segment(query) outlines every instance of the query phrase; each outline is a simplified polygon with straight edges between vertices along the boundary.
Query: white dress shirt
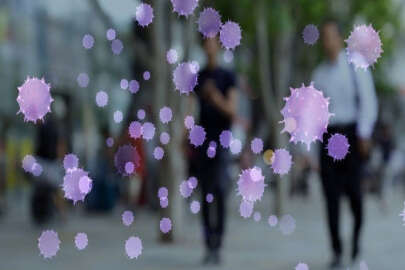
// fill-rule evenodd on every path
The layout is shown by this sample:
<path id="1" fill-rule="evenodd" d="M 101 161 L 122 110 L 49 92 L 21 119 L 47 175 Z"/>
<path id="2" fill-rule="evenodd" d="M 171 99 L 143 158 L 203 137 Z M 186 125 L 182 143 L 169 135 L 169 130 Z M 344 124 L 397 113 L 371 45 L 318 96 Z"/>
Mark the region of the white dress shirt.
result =
<path id="1" fill-rule="evenodd" d="M 330 97 L 329 111 L 334 114 L 330 119 L 329 126 L 357 123 L 357 135 L 362 138 L 370 138 L 377 118 L 378 105 L 372 76 L 369 70 L 355 69 L 348 63 L 346 55 L 343 50 L 339 55 L 335 62 L 328 61 L 323 63 L 316 68 L 313 74 L 314 87 L 323 92 L 325 97 Z"/>

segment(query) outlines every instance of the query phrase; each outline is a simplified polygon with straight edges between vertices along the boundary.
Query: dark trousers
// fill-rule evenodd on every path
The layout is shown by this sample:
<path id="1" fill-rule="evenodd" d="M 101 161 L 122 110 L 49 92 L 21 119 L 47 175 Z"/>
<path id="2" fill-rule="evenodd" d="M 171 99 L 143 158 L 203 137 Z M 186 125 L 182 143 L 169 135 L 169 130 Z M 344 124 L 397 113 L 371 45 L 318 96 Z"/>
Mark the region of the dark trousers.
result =
<path id="1" fill-rule="evenodd" d="M 359 248 L 359 241 L 363 219 L 363 201 L 361 179 L 361 167 L 362 161 L 359 155 L 355 125 L 328 127 L 329 136 L 324 136 L 321 151 L 321 175 L 323 190 L 326 201 L 326 205 L 329 230 L 332 248 L 335 256 L 340 256 L 342 252 L 342 245 L 339 232 L 340 199 L 344 194 L 348 197 L 350 204 L 351 210 L 354 220 L 354 225 L 352 237 L 352 256 L 356 256 Z M 339 133 L 347 137 L 350 145 L 349 152 L 344 160 L 338 161 L 334 161 L 332 157 L 328 156 L 327 143 L 328 137 L 336 133 Z"/>

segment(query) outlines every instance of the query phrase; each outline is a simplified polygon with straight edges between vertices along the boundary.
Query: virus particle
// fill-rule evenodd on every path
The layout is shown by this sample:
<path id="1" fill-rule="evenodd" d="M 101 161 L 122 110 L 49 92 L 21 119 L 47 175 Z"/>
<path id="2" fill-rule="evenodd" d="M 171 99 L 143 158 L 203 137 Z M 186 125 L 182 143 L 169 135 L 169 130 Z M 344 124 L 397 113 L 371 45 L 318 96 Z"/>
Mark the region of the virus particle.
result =
<path id="1" fill-rule="evenodd" d="M 210 146 L 207 148 L 207 153 L 206 151 L 207 157 L 212 158 L 214 158 L 216 155 L 216 147 Z"/>
<path id="2" fill-rule="evenodd" d="M 200 69 L 200 66 L 198 62 L 196 61 L 191 61 L 190 66 L 191 72 L 194 73 L 198 73 Z"/>
<path id="3" fill-rule="evenodd" d="M 404 207 L 403 211 L 399 216 L 403 217 L 402 218 L 402 222 L 403 221 L 405 227 L 405 201 L 404 203 Z"/>
<path id="4" fill-rule="evenodd" d="M 259 222 L 261 219 L 261 213 L 256 211 L 253 215 L 253 218 L 255 222 Z"/>
<path id="5" fill-rule="evenodd" d="M 69 154 L 65 155 L 63 162 L 64 169 L 67 171 L 68 170 L 76 169 L 78 167 L 79 161 L 78 157 L 74 154 L 70 153 L 72 154 Z"/>
<path id="6" fill-rule="evenodd" d="M 170 135 L 166 132 L 162 132 L 160 136 L 160 142 L 164 145 L 168 144 L 170 140 Z"/>
<path id="7" fill-rule="evenodd" d="M 283 235 L 289 235 L 293 233 L 295 229 L 296 225 L 295 220 L 291 215 L 284 215 L 281 219 L 279 223 L 280 229 Z"/>
<path id="8" fill-rule="evenodd" d="M 120 84 L 121 89 L 125 90 L 127 89 L 129 84 L 128 82 L 129 81 L 125 79 L 121 79 Z"/>
<path id="9" fill-rule="evenodd" d="M 91 49 L 93 47 L 94 43 L 94 41 L 95 41 L 93 36 L 89 34 L 87 34 L 83 36 L 82 40 L 82 44 L 85 49 Z"/>
<path id="10" fill-rule="evenodd" d="M 168 107 L 165 107 L 161 108 L 159 113 L 160 121 L 164 124 L 165 124 L 169 123 L 172 119 L 172 110 Z"/>
<path id="11" fill-rule="evenodd" d="M 65 193 L 65 198 L 72 200 L 75 205 L 78 201 L 84 201 L 86 194 L 81 191 L 79 185 L 80 180 L 84 177 L 88 177 L 88 172 L 85 171 L 79 168 L 75 169 L 73 169 L 68 171 L 64 177 L 63 182 L 63 190 Z"/>
<path id="12" fill-rule="evenodd" d="M 242 170 L 242 172 L 239 177 L 239 179 L 237 183 L 238 187 L 237 189 L 238 191 L 238 195 L 241 195 L 244 201 L 248 201 L 255 202 L 261 199 L 264 191 L 265 186 L 266 186 L 264 182 L 264 176 L 262 175 L 261 174 L 259 179 L 255 179 L 255 182 L 252 178 L 252 172 L 251 174 L 252 169 L 245 169 L 247 170 Z"/>
<path id="13" fill-rule="evenodd" d="M 114 112 L 113 118 L 115 123 L 120 123 L 123 119 L 123 115 L 121 111 L 118 110 Z"/>
<path id="14" fill-rule="evenodd" d="M 290 141 L 295 142 L 293 143 L 301 142 L 306 144 L 309 151 L 310 147 L 310 144 L 317 140 L 322 141 L 323 135 L 327 130 L 329 119 L 331 115 L 328 110 L 329 102 L 328 98 L 324 97 L 322 92 L 314 88 L 312 82 L 311 85 L 307 87 L 302 84 L 302 87 L 297 89 L 291 88 L 291 96 L 284 99 L 287 102 L 281 111 L 281 113 L 285 119 L 281 122 L 286 124 L 287 127 L 281 132 L 288 132 L 291 136 Z M 291 131 L 291 122 L 295 122 L 296 127 Z"/>
<path id="15" fill-rule="evenodd" d="M 173 73 L 173 81 L 175 85 L 176 89 L 180 91 L 180 94 L 188 94 L 193 91 L 197 83 L 198 74 L 199 73 L 195 72 L 195 67 L 192 63 L 188 62 L 183 62 L 177 66 Z"/>
<path id="16" fill-rule="evenodd" d="M 209 193 L 206 195 L 206 202 L 208 203 L 212 203 L 214 199 L 214 198 L 213 194 Z"/>
<path id="17" fill-rule="evenodd" d="M 155 127 L 152 123 L 148 122 L 145 122 L 142 126 L 142 135 L 143 139 L 148 140 L 146 141 L 152 140 L 155 134 Z"/>
<path id="18" fill-rule="evenodd" d="M 128 89 L 130 93 L 135 94 L 139 91 L 140 87 L 139 82 L 136 80 L 132 80 L 129 83 L 129 85 Z"/>
<path id="19" fill-rule="evenodd" d="M 170 219 L 168 218 L 162 218 L 160 221 L 160 228 L 161 232 L 165 234 L 171 231 L 172 227 L 172 223 Z"/>
<path id="20" fill-rule="evenodd" d="M 139 25 L 143 27 L 147 26 L 151 23 L 152 23 L 154 17 L 153 13 L 153 9 L 149 4 L 141 3 L 136 9 L 136 14 L 135 16 L 137 21 Z"/>
<path id="21" fill-rule="evenodd" d="M 143 74 L 143 79 L 147 81 L 150 79 L 151 75 L 149 71 L 145 71 Z"/>
<path id="22" fill-rule="evenodd" d="M 192 201 L 190 205 L 190 209 L 193 214 L 197 214 L 200 210 L 200 204 L 199 202 L 194 200 L 195 201 Z"/>
<path id="23" fill-rule="evenodd" d="M 167 198 L 168 196 L 168 189 L 165 187 L 160 187 L 158 191 L 158 198 Z"/>
<path id="24" fill-rule="evenodd" d="M 56 255 L 59 250 L 60 246 L 60 241 L 58 235 L 55 231 L 51 230 L 46 230 L 41 233 L 41 234 L 38 240 L 38 245 L 40 252 L 41 255 L 46 259 L 50 258 Z"/>
<path id="25" fill-rule="evenodd" d="M 198 183 L 198 181 L 196 177 L 192 176 L 187 180 L 188 185 L 191 189 L 195 189 L 197 187 Z"/>
<path id="26" fill-rule="evenodd" d="M 191 196 L 193 189 L 191 188 L 190 187 L 187 181 L 183 181 L 180 183 L 179 190 L 182 197 L 187 198 Z"/>
<path id="27" fill-rule="evenodd" d="M 51 111 L 50 107 L 53 100 L 50 94 L 50 85 L 45 82 L 44 79 L 32 78 L 27 77 L 26 81 L 18 89 L 18 94 L 17 101 L 19 105 L 19 109 L 18 113 L 22 113 L 24 116 L 24 121 L 30 121 L 35 123 L 39 120 L 43 120 L 44 116 Z"/>
<path id="28" fill-rule="evenodd" d="M 268 219 L 268 223 L 271 227 L 275 227 L 277 225 L 278 221 L 278 220 L 277 216 L 274 215 L 270 215 Z"/>
<path id="29" fill-rule="evenodd" d="M 346 52 L 348 57 L 348 61 L 354 64 L 356 68 L 361 68 L 366 69 L 370 66 L 374 65 L 383 52 L 382 47 L 382 43 L 378 33 L 370 24 L 369 26 L 363 25 L 358 25 L 360 26 L 355 26 L 348 39 L 344 41 L 348 44 L 347 45 Z"/>
<path id="30" fill-rule="evenodd" d="M 172 2 L 174 12 L 178 13 L 179 15 L 186 16 L 186 17 L 192 14 L 194 10 L 198 5 L 198 0 L 171 0 L 171 4 Z"/>
<path id="31" fill-rule="evenodd" d="M 129 226 L 133 223 L 134 219 L 134 216 L 132 211 L 127 210 L 123 212 L 122 217 L 122 221 L 124 225 L 128 227 Z"/>
<path id="32" fill-rule="evenodd" d="M 242 201 L 239 208 L 240 214 L 244 219 L 248 218 L 252 215 L 254 203 L 250 201 L 242 200 Z"/>
<path id="33" fill-rule="evenodd" d="M 86 248 L 88 244 L 88 238 L 86 233 L 77 233 L 74 240 L 76 248 L 79 250 L 82 250 Z"/>
<path id="34" fill-rule="evenodd" d="M 275 174 L 283 175 L 288 173 L 291 167 L 292 163 L 292 158 L 290 154 L 287 150 L 283 149 L 277 149 L 274 153 L 273 157 L 272 158 L 271 166 Z"/>
<path id="35" fill-rule="evenodd" d="M 42 166 L 38 163 L 34 163 L 32 169 L 32 174 L 36 177 L 40 176 L 42 174 L 43 170 Z"/>
<path id="36" fill-rule="evenodd" d="M 327 146 L 328 151 L 328 155 L 334 159 L 335 161 L 344 159 L 348 152 L 349 146 L 348 139 L 343 135 L 336 133 L 338 134 L 334 134 L 329 138 Z"/>
<path id="37" fill-rule="evenodd" d="M 189 115 L 185 117 L 184 123 L 186 128 L 190 130 L 191 129 L 193 128 L 195 123 L 194 120 L 193 116 L 192 116 Z"/>
<path id="38" fill-rule="evenodd" d="M 136 147 L 128 144 L 120 147 L 119 148 L 116 153 L 114 159 L 114 163 L 116 168 L 121 175 L 125 176 L 129 176 L 130 175 L 126 173 L 125 167 L 128 162 L 132 162 L 136 169 L 139 167 L 140 157 L 137 151 Z"/>
<path id="39" fill-rule="evenodd" d="M 256 154 L 260 154 L 262 152 L 263 148 L 263 141 L 259 138 L 254 138 L 251 142 L 251 148 L 252 152 Z"/>
<path id="40" fill-rule="evenodd" d="M 232 154 L 236 155 L 240 153 L 242 149 L 242 144 L 240 140 L 238 139 L 232 139 L 230 146 L 230 150 Z"/>
<path id="41" fill-rule="evenodd" d="M 141 255 L 142 251 L 143 248 L 141 238 L 132 236 L 126 240 L 125 245 L 125 249 L 127 256 L 131 259 L 136 259 Z"/>
<path id="42" fill-rule="evenodd" d="M 254 166 L 256 167 L 254 167 L 250 170 L 250 174 L 251 178 L 254 182 L 261 181 L 263 177 L 261 168 Z"/>
<path id="43" fill-rule="evenodd" d="M 155 147 L 153 154 L 153 155 L 156 160 L 160 160 L 162 159 L 164 155 L 164 151 L 163 148 L 158 146 L 159 147 Z"/>
<path id="44" fill-rule="evenodd" d="M 125 165 L 125 170 L 126 174 L 130 175 L 133 174 L 133 173 L 135 169 L 135 167 L 133 163 L 131 162 L 127 162 Z"/>
<path id="45" fill-rule="evenodd" d="M 213 147 L 216 148 L 217 147 L 217 143 L 214 141 L 210 141 L 209 143 L 209 147 Z"/>
<path id="46" fill-rule="evenodd" d="M 36 163 L 36 159 L 31 155 L 27 155 L 23 158 L 22 163 L 22 167 L 26 173 L 32 173 L 32 169 L 34 164 Z"/>
<path id="47" fill-rule="evenodd" d="M 111 28 L 106 31 L 106 36 L 107 40 L 111 41 L 115 39 L 116 37 L 116 31 L 113 29 Z"/>
<path id="48" fill-rule="evenodd" d="M 241 35 L 241 31 L 240 27 L 237 23 L 230 21 L 227 22 L 221 26 L 220 35 L 220 40 L 223 47 L 228 50 L 232 50 L 236 48 L 236 47 L 240 45 Z"/>
<path id="49" fill-rule="evenodd" d="M 199 126 L 200 125 L 196 125 L 190 130 L 189 134 L 189 137 L 190 143 L 196 147 L 201 146 L 204 142 L 206 137 L 206 133 L 203 127 Z"/>
<path id="50" fill-rule="evenodd" d="M 88 74 L 86 73 L 80 73 L 77 78 L 77 82 L 80 87 L 85 88 L 88 86 L 90 80 Z"/>
<path id="51" fill-rule="evenodd" d="M 291 134 L 293 132 L 294 132 L 297 127 L 297 123 L 295 119 L 291 117 L 287 118 L 284 121 L 285 126 L 283 130 L 281 131 L 283 132 L 287 132 Z"/>
<path id="52" fill-rule="evenodd" d="M 220 143 L 223 148 L 229 148 L 232 140 L 232 132 L 228 130 L 223 130 L 225 131 L 222 131 L 219 137 L 219 139 Z"/>
<path id="53" fill-rule="evenodd" d="M 304 29 L 302 33 L 303 38 L 305 43 L 309 45 L 314 45 L 317 41 L 319 37 L 319 33 L 318 29 L 315 25 L 311 24 L 308 24 Z"/>
<path id="54" fill-rule="evenodd" d="M 142 135 L 142 125 L 141 123 L 137 121 L 134 121 L 130 123 L 129 128 L 129 134 L 131 138 L 136 139 L 141 137 Z"/>
<path id="55" fill-rule="evenodd" d="M 96 98 L 96 103 L 98 107 L 105 107 L 108 103 L 109 97 L 107 93 L 103 91 L 99 91 L 98 93 L 97 91 Z"/>
<path id="56" fill-rule="evenodd" d="M 88 176 L 84 176 L 79 179 L 79 188 L 80 192 L 86 195 L 91 191 L 92 187 L 92 178 L 91 180 Z"/>
<path id="57" fill-rule="evenodd" d="M 307 264 L 303 263 L 298 263 L 298 264 L 295 268 L 295 270 L 309 270 L 309 268 Z"/>
<path id="58" fill-rule="evenodd" d="M 139 120 L 143 120 L 144 119 L 146 115 L 145 110 L 141 109 L 140 108 L 137 112 L 137 117 Z"/>
<path id="59" fill-rule="evenodd" d="M 178 54 L 176 50 L 175 49 L 171 49 L 167 51 L 166 55 L 166 59 L 169 64 L 173 64 L 177 62 L 178 58 Z"/>
<path id="60" fill-rule="evenodd" d="M 110 137 L 106 139 L 106 144 L 108 147 L 112 147 L 114 144 L 114 139 L 111 137 Z"/>
<path id="61" fill-rule="evenodd" d="M 198 21 L 199 28 L 198 29 L 201 34 L 205 37 L 207 38 L 211 38 L 215 37 L 220 30 L 222 22 L 221 23 L 221 18 L 218 12 L 214 9 L 210 7 L 205 9 L 200 13 L 200 15 Z"/>
<path id="62" fill-rule="evenodd" d="M 231 50 L 227 50 L 224 53 L 223 57 L 225 62 L 225 63 L 229 63 L 233 61 L 234 55 L 232 51 Z"/>
<path id="63" fill-rule="evenodd" d="M 124 47 L 122 41 L 118 39 L 116 39 L 112 41 L 111 45 L 111 49 L 114 55 L 119 55 L 122 51 Z"/>
<path id="64" fill-rule="evenodd" d="M 168 199 L 166 197 L 162 197 L 161 199 L 160 197 L 160 206 L 163 208 L 167 208 L 169 203 Z"/>

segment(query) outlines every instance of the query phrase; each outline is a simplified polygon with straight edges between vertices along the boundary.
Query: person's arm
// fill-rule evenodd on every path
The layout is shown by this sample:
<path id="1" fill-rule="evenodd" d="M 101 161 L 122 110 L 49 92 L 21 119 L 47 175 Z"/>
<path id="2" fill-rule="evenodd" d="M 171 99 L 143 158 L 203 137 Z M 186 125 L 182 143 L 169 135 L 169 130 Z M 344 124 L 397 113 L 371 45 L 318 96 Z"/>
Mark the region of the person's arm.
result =
<path id="1" fill-rule="evenodd" d="M 207 80 L 203 90 L 205 96 L 212 104 L 214 106 L 225 115 L 231 119 L 235 119 L 237 112 L 237 104 L 238 98 L 237 91 L 235 87 L 231 87 L 228 91 L 226 96 L 222 94 L 220 90 L 216 88 L 215 83 Z"/>

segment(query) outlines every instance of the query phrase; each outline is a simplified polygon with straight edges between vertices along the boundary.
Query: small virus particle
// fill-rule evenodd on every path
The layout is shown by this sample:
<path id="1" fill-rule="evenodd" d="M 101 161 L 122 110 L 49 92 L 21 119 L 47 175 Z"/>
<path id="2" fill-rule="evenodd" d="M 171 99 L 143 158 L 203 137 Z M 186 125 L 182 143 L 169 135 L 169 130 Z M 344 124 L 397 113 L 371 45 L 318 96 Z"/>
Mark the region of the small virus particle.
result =
<path id="1" fill-rule="evenodd" d="M 41 255 L 46 259 L 51 258 L 55 256 L 59 250 L 60 246 L 60 241 L 58 235 L 55 231 L 51 230 L 46 230 L 41 233 L 41 234 L 38 240 L 38 245 L 40 252 Z"/>
<path id="2" fill-rule="evenodd" d="M 86 233 L 77 233 L 74 240 L 76 248 L 79 250 L 82 250 L 86 248 L 88 244 L 88 238 Z"/>
<path id="3" fill-rule="evenodd" d="M 231 50 L 227 50 L 224 52 L 224 56 L 223 56 L 225 63 L 229 63 L 233 61 L 234 55 L 232 51 Z"/>
<path id="4" fill-rule="evenodd" d="M 248 201 L 242 200 L 242 201 L 239 208 L 240 213 L 241 217 L 245 218 L 245 219 L 250 217 L 252 215 L 253 211 L 254 203 L 250 201 Z"/>
<path id="5" fill-rule="evenodd" d="M 374 65 L 380 57 L 383 51 L 382 48 L 382 43 L 378 33 L 370 24 L 369 26 L 363 25 L 358 25 L 360 26 L 355 26 L 348 39 L 344 41 L 348 44 L 347 45 L 346 52 L 348 57 L 348 61 L 354 64 L 356 68 L 361 68 L 366 69 L 370 66 Z"/>
<path id="6" fill-rule="evenodd" d="M 122 51 L 124 47 L 122 41 L 118 39 L 116 39 L 111 42 L 111 48 L 114 55 L 119 55 Z"/>
<path id="7" fill-rule="evenodd" d="M 105 107 L 108 103 L 109 97 L 107 93 L 103 91 L 99 91 L 98 93 L 97 91 L 96 98 L 96 102 L 97 106 L 101 107 Z"/>
<path id="8" fill-rule="evenodd" d="M 236 47 L 240 45 L 241 35 L 241 31 L 240 27 L 237 23 L 230 21 L 227 22 L 221 26 L 220 35 L 220 40 L 223 47 L 228 50 L 232 50 L 236 48 Z"/>
<path id="9" fill-rule="evenodd" d="M 42 166 L 38 163 L 34 163 L 32 169 L 32 174 L 36 177 L 40 176 L 42 174 L 43 170 Z"/>
<path id="10" fill-rule="evenodd" d="M 167 198 L 168 196 L 168 189 L 165 187 L 160 187 L 158 191 L 158 198 Z"/>
<path id="11" fill-rule="evenodd" d="M 261 213 L 260 212 L 256 212 L 253 214 L 253 218 L 255 222 L 259 222 L 261 219 Z"/>
<path id="12" fill-rule="evenodd" d="M 216 147 L 210 146 L 207 148 L 207 157 L 212 158 L 214 158 L 216 155 Z"/>
<path id="13" fill-rule="evenodd" d="M 166 55 L 166 59 L 169 64 L 173 64 L 177 62 L 178 58 L 178 55 L 176 50 L 175 49 L 171 49 L 167 51 Z"/>
<path id="14" fill-rule="evenodd" d="M 295 268 L 295 270 L 309 270 L 309 268 L 307 264 L 303 263 L 299 263 Z"/>
<path id="15" fill-rule="evenodd" d="M 209 193 L 206 195 L 206 202 L 208 203 L 212 203 L 214 199 L 214 198 L 213 194 Z"/>
<path id="16" fill-rule="evenodd" d="M 127 210 L 123 212 L 122 217 L 122 221 L 124 225 L 128 227 L 129 226 L 133 223 L 134 219 L 134 216 L 132 211 Z"/>
<path id="17" fill-rule="evenodd" d="M 221 23 L 221 18 L 218 12 L 214 9 L 210 7 L 209 8 L 205 8 L 200 14 L 198 21 L 199 28 L 198 29 L 201 34 L 205 37 L 207 38 L 211 38 L 215 37 L 220 30 L 222 22 Z"/>
<path id="18" fill-rule="evenodd" d="M 193 214 L 197 214 L 200 210 L 200 204 L 199 202 L 194 200 L 195 201 L 192 201 L 190 205 L 190 209 Z"/>
<path id="19" fill-rule="evenodd" d="M 192 14 L 195 9 L 198 5 L 198 0 L 171 0 L 171 4 L 172 2 L 174 12 L 178 13 L 179 15 L 186 16 L 186 17 Z"/>
<path id="20" fill-rule="evenodd" d="M 175 85 L 176 89 L 180 91 L 180 94 L 188 94 L 193 91 L 196 85 L 197 85 L 198 78 L 198 74 L 199 73 L 195 72 L 195 67 L 192 63 L 188 62 L 183 62 L 177 66 L 173 73 L 173 81 Z"/>
<path id="21" fill-rule="evenodd" d="M 188 184 L 191 189 L 195 189 L 197 187 L 198 183 L 198 181 L 196 177 L 192 176 L 187 180 L 187 182 Z"/>
<path id="22" fill-rule="evenodd" d="M 193 191 L 193 190 L 189 185 L 187 181 L 183 181 L 180 183 L 179 190 L 182 197 L 186 198 L 190 197 Z"/>
<path id="23" fill-rule="evenodd" d="M 112 147 L 114 144 L 114 139 L 111 137 L 110 137 L 106 139 L 106 144 L 108 147 Z"/>
<path id="24" fill-rule="evenodd" d="M 349 147 L 350 146 L 347 138 L 343 135 L 336 133 L 338 134 L 334 134 L 329 138 L 327 146 L 328 151 L 328 155 L 334 159 L 335 161 L 344 159 L 348 153 Z"/>
<path id="25" fill-rule="evenodd" d="M 275 174 L 283 175 L 288 173 L 291 167 L 292 163 L 292 158 L 290 154 L 287 150 L 283 149 L 277 149 L 274 153 L 273 157 L 272 158 L 271 166 Z"/>
<path id="26" fill-rule="evenodd" d="M 136 9 L 136 14 L 135 16 L 138 23 L 143 27 L 147 26 L 151 23 L 152 23 L 154 17 L 153 13 L 153 9 L 149 4 L 141 3 Z"/>
<path id="27" fill-rule="evenodd" d="M 145 71 L 143 74 L 143 79 L 147 81 L 150 79 L 151 75 L 149 71 Z"/>
<path id="28" fill-rule="evenodd" d="M 240 140 L 238 139 L 232 139 L 230 146 L 230 150 L 232 154 L 236 155 L 240 153 L 242 149 L 242 144 Z"/>
<path id="29" fill-rule="evenodd" d="M 111 28 L 106 31 L 106 36 L 107 40 L 111 41 L 115 39 L 116 37 L 116 31 L 113 29 Z"/>
<path id="30" fill-rule="evenodd" d="M 170 135 L 166 132 L 162 132 L 160 136 L 160 142 L 164 145 L 168 144 L 170 140 Z"/>
<path id="31" fill-rule="evenodd" d="M 232 134 L 232 132 L 228 130 L 223 130 L 225 131 L 222 131 L 219 137 L 219 139 L 220 143 L 223 148 L 229 148 L 231 143 L 233 139 Z"/>
<path id="32" fill-rule="evenodd" d="M 139 120 L 143 120 L 144 119 L 146 115 L 145 110 L 141 109 L 140 108 L 137 112 L 137 117 Z"/>
<path id="33" fill-rule="evenodd" d="M 153 154 L 155 159 L 157 160 L 161 160 L 162 159 L 164 155 L 164 151 L 163 148 L 158 146 L 159 147 L 155 147 Z"/>
<path id="34" fill-rule="evenodd" d="M 272 156 L 273 158 L 274 152 L 270 149 L 269 149 L 265 151 L 263 155 L 263 160 L 265 164 L 270 165 L 271 165 L 272 161 Z"/>
<path id="35" fill-rule="evenodd" d="M 125 176 L 129 176 L 130 175 L 126 173 L 125 167 L 128 162 L 132 162 L 135 167 L 135 171 L 139 166 L 140 161 L 140 157 L 137 150 L 134 146 L 128 144 L 126 145 L 120 146 L 115 155 L 114 159 L 114 163 L 116 168 L 121 175 Z"/>
<path id="36" fill-rule="evenodd" d="M 79 184 L 80 180 L 84 177 L 88 177 L 88 172 L 85 171 L 79 168 L 74 169 L 68 170 L 63 180 L 63 190 L 65 194 L 65 198 L 72 200 L 75 205 L 78 201 L 84 201 L 85 197 L 87 194 L 82 192 L 80 189 Z"/>
<path id="37" fill-rule="evenodd" d="M 193 128 L 195 123 L 194 120 L 193 116 L 192 116 L 189 115 L 185 117 L 184 123 L 186 128 L 190 130 L 191 129 Z"/>
<path id="38" fill-rule="evenodd" d="M 135 94 L 139 91 L 140 87 L 139 82 L 136 80 L 131 80 L 129 83 L 129 87 L 128 89 L 130 93 Z"/>
<path id="39" fill-rule="evenodd" d="M 209 147 L 213 147 L 216 148 L 217 147 L 217 143 L 214 141 L 210 141 L 209 143 Z"/>
<path id="40" fill-rule="evenodd" d="M 133 173 L 135 169 L 135 167 L 133 163 L 131 162 L 127 162 L 125 165 L 125 170 L 126 174 L 130 175 L 133 174 Z"/>
<path id="41" fill-rule="evenodd" d="M 79 183 L 79 188 L 80 192 L 86 195 L 91 191 L 92 187 L 92 178 L 91 180 L 88 176 L 84 176 L 80 178 Z"/>
<path id="42" fill-rule="evenodd" d="M 141 239 L 138 237 L 131 236 L 130 238 L 126 240 L 125 245 L 125 249 L 127 256 L 131 259 L 136 259 L 141 255 L 142 251 L 143 248 Z"/>
<path id="43" fill-rule="evenodd" d="M 161 199 L 160 197 L 160 206 L 163 208 L 167 208 L 169 203 L 169 201 L 166 197 L 162 197 Z"/>
<path id="44" fill-rule="evenodd" d="M 86 73 L 80 73 L 77 78 L 77 82 L 80 87 L 85 88 L 88 86 L 90 80 L 88 74 Z"/>
<path id="45" fill-rule="evenodd" d="M 95 41 L 93 36 L 89 34 L 87 34 L 83 36 L 82 40 L 82 44 L 85 49 L 91 49 L 93 47 L 94 43 L 94 41 Z"/>
<path id="46" fill-rule="evenodd" d="M 203 127 L 199 126 L 200 125 L 196 125 L 190 130 L 189 134 L 189 137 L 190 143 L 196 147 L 201 146 L 204 142 L 206 137 L 206 133 Z"/>
<path id="47" fill-rule="evenodd" d="M 274 215 L 270 215 L 268 219 L 268 223 L 271 227 L 275 227 L 277 225 L 278 221 L 278 220 L 277 216 Z"/>
<path id="48" fill-rule="evenodd" d="M 172 227 L 172 223 L 170 219 L 168 218 L 162 218 L 160 221 L 160 228 L 161 232 L 165 234 L 171 231 Z"/>
<path id="49" fill-rule="evenodd" d="M 296 226 L 295 219 L 290 215 L 284 215 L 281 219 L 279 223 L 280 229 L 283 235 L 288 235 L 292 234 L 295 230 Z"/>
<path id="50" fill-rule="evenodd" d="M 137 121 L 134 121 L 130 123 L 129 128 L 129 134 L 131 138 L 136 139 L 141 137 L 142 135 L 142 125 L 141 123 Z"/>
<path id="51" fill-rule="evenodd" d="M 39 120 L 43 120 L 46 114 L 51 111 L 50 107 L 53 100 L 50 93 L 50 85 L 45 82 L 44 79 L 32 78 L 27 77 L 26 81 L 18 89 L 18 94 L 17 101 L 19 105 L 19 109 L 18 113 L 22 113 L 24 116 L 24 121 L 30 121 L 35 123 Z"/>
<path id="52" fill-rule="evenodd" d="M 302 33 L 303 38 L 305 43 L 309 45 L 314 45 L 317 41 L 319 37 L 319 33 L 318 29 L 315 25 L 311 24 L 308 24 L 304 29 Z"/>
<path id="53" fill-rule="evenodd" d="M 254 181 L 252 178 L 252 169 L 245 169 L 247 170 L 242 170 L 242 172 L 239 177 L 239 179 L 237 183 L 238 187 L 237 189 L 238 191 L 238 195 L 241 195 L 244 201 L 248 201 L 255 202 L 259 200 L 261 200 L 266 184 L 264 182 L 264 177 L 265 176 L 261 175 Z"/>
<path id="54" fill-rule="evenodd" d="M 403 224 L 405 227 L 405 201 L 404 204 L 404 208 L 402 212 L 399 216 L 403 217 L 402 218 Z"/>
<path id="55" fill-rule="evenodd" d="M 145 122 L 142 126 L 142 135 L 143 139 L 148 140 L 146 141 L 152 140 L 155 134 L 155 127 L 152 123 L 148 122 Z"/>
<path id="56" fill-rule="evenodd" d="M 32 169 L 34 164 L 36 163 L 36 159 L 31 155 L 27 155 L 23 158 L 22 163 L 22 167 L 26 173 L 32 173 Z"/>
<path id="57" fill-rule="evenodd" d="M 120 84 L 121 89 L 125 90 L 127 89 L 129 84 L 128 82 L 129 81 L 125 79 L 121 79 Z"/>
<path id="58" fill-rule="evenodd" d="M 262 152 L 263 148 L 263 141 L 259 138 L 254 138 L 251 142 L 251 148 L 252 152 L 256 154 L 260 154 Z"/>
<path id="59" fill-rule="evenodd" d="M 159 113 L 160 121 L 164 124 L 165 124 L 169 123 L 172 119 L 172 110 L 168 107 L 165 107 L 161 108 Z"/>
<path id="60" fill-rule="evenodd" d="M 123 115 L 121 111 L 118 110 L 114 112 L 113 118 L 115 123 L 120 123 L 123 119 Z"/>

